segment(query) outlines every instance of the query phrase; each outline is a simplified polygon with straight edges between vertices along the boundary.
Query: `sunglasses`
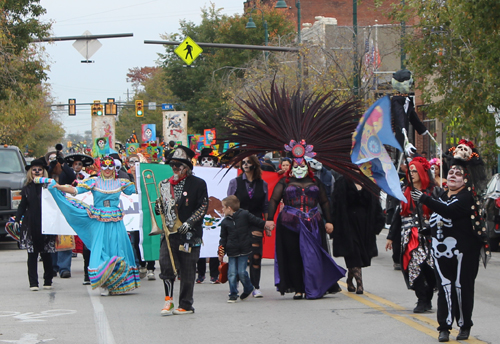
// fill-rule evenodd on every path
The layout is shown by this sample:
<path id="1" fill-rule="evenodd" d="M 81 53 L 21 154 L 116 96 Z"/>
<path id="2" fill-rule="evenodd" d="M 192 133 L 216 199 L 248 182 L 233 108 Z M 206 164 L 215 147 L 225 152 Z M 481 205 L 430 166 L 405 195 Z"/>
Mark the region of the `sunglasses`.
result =
<path id="1" fill-rule="evenodd" d="M 410 173 L 414 174 L 419 172 L 416 170 L 410 170 Z"/>
<path id="2" fill-rule="evenodd" d="M 136 163 L 140 161 L 136 159 L 132 159 L 128 161 L 130 162 L 128 163 Z"/>
<path id="3" fill-rule="evenodd" d="M 172 162 L 168 164 L 172 167 L 180 168 L 182 165 L 182 163 L 174 162 Z"/>
<path id="4" fill-rule="evenodd" d="M 104 170 L 109 170 L 107 169 L 111 170 L 114 170 L 115 168 L 115 166 L 101 166 L 101 169 Z"/>

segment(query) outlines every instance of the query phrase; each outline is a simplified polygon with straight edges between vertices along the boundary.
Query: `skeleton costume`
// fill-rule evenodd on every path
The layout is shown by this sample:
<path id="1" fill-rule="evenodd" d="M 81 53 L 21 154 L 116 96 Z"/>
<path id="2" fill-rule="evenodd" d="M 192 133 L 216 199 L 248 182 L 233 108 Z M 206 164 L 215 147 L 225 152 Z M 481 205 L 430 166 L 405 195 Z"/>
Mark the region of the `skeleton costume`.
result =
<path id="1" fill-rule="evenodd" d="M 328 291 L 339 291 L 337 281 L 345 275 L 345 270 L 337 265 L 327 251 L 324 218 L 327 226 L 331 226 L 331 214 L 327 195 L 322 184 L 303 161 L 307 157 L 313 158 L 330 168 L 376 193 L 377 188 L 365 175 L 356 173 L 358 167 L 351 162 L 350 153 L 353 132 L 361 116 L 357 101 L 342 101 L 336 98 L 330 93 L 320 95 L 297 90 L 289 93 L 285 86 L 279 89 L 273 82 L 270 90 L 252 91 L 247 100 L 241 100 L 239 107 L 240 116 L 228 119 L 228 132 L 220 139 L 239 142 L 225 154 L 229 156 L 233 154 L 228 163 L 233 166 L 237 164 L 247 157 L 273 151 L 288 151 L 297 164 L 279 181 L 274 190 L 269 203 L 268 221 L 272 221 L 281 201 L 285 202 L 284 207 L 280 213 L 276 225 L 275 284 L 280 293 L 295 292 L 297 298 L 302 298 L 303 292 L 308 299 L 320 298 Z M 319 211 L 320 206 L 323 211 L 323 217 Z"/>
<path id="2" fill-rule="evenodd" d="M 472 315 L 474 299 L 474 285 L 478 270 L 481 247 L 490 250 L 485 240 L 486 232 L 483 219 L 479 211 L 479 203 L 477 199 L 476 188 L 482 175 L 482 162 L 477 153 L 473 151 L 474 145 L 469 141 L 462 140 L 457 148 L 450 151 L 454 153 L 448 178 L 449 187 L 455 171 L 462 174 L 465 187 L 460 191 L 450 197 L 447 191 L 441 190 L 434 198 L 428 195 L 422 195 L 419 201 L 434 211 L 431 217 L 430 222 L 432 233 L 432 254 L 434 259 L 439 288 L 437 318 L 439 324 L 438 331 L 449 331 L 452 327 L 454 319 L 461 330 L 457 339 L 467 339 L 472 325 Z M 487 250 L 484 254 L 490 254 Z"/>
<path id="3" fill-rule="evenodd" d="M 176 175 L 160 182 L 159 187 L 163 205 L 172 204 L 171 208 L 158 208 L 157 202 L 157 212 L 162 211 L 165 216 L 167 225 L 170 229 L 178 219 L 182 224 L 175 233 L 170 233 L 169 237 L 170 249 L 164 235 L 162 235 L 159 260 L 161 271 L 159 276 L 164 282 L 166 304 L 161 313 L 162 315 L 181 314 L 189 314 L 194 312 L 193 303 L 193 295 L 196 273 L 196 265 L 199 258 L 203 232 L 202 225 L 204 216 L 208 209 L 208 193 L 206 184 L 203 179 L 193 176 L 191 172 L 193 168 L 191 160 L 194 156 L 194 151 L 179 144 L 172 152 L 166 152 L 166 162 L 175 168 L 187 169 L 187 173 L 176 179 Z M 173 310 L 173 291 L 176 274 L 170 255 L 171 251 L 177 273 L 181 275 L 179 299 L 179 308 Z"/>

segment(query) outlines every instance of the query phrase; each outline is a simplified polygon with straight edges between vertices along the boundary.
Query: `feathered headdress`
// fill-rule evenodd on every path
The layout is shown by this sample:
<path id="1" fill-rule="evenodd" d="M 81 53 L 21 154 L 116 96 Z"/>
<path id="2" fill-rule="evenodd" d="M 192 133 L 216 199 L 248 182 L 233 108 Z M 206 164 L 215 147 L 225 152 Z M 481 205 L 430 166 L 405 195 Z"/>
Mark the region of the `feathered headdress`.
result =
<path id="1" fill-rule="evenodd" d="M 241 100 L 238 111 L 242 116 L 228 119 L 228 129 L 221 140 L 227 140 L 238 143 L 225 153 L 229 156 L 234 155 L 227 159 L 229 165 L 233 166 L 248 156 L 273 151 L 292 151 L 294 160 L 312 156 L 326 166 L 342 174 L 348 178 L 376 192 L 378 188 L 365 175 L 357 173 L 358 167 L 351 162 L 350 154 L 352 142 L 352 134 L 361 118 L 360 103 L 354 99 L 344 102 L 333 96 L 332 92 L 321 94 L 302 92 L 295 90 L 292 94 L 288 93 L 284 85 L 280 90 L 273 81 L 270 91 L 249 91 L 249 100 Z"/>

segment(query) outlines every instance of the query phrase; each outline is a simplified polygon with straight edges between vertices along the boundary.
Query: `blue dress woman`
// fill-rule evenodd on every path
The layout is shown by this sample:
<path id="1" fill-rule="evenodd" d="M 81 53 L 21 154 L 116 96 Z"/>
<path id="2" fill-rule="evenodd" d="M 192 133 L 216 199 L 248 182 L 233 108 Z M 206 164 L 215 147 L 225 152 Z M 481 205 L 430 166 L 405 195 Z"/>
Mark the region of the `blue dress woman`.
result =
<path id="1" fill-rule="evenodd" d="M 129 195 L 135 192 L 135 184 L 125 179 L 116 179 L 114 160 L 110 157 L 106 157 L 101 160 L 101 172 L 99 176 L 83 180 L 76 187 L 56 184 L 52 179 L 39 178 L 38 183 L 50 183 L 49 190 L 68 223 L 75 231 L 91 252 L 88 271 L 93 289 L 101 286 L 101 295 L 120 294 L 130 291 L 140 286 L 140 280 L 138 270 L 136 266 L 133 250 L 125 227 L 123 223 L 123 213 L 119 206 L 121 192 Z M 91 206 L 83 202 L 66 196 L 65 192 L 72 195 L 88 192 L 92 192 L 95 204 Z"/>

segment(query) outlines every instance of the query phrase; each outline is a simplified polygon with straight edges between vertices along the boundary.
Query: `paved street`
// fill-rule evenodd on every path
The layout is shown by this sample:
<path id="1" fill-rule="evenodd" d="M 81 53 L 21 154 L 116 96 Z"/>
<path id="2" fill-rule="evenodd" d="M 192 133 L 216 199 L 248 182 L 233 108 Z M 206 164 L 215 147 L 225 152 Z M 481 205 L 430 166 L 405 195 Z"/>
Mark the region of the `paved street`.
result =
<path id="1" fill-rule="evenodd" d="M 413 292 L 406 289 L 401 273 L 393 270 L 390 255 L 383 250 L 385 239 L 384 231 L 378 238 L 379 256 L 372 261 L 372 267 L 363 270 L 365 295 L 344 292 L 317 300 L 293 300 L 291 295 L 282 296 L 273 289 L 273 264 L 270 259 L 263 262 L 262 290 L 264 298 L 227 303 L 228 285 L 213 285 L 208 282 L 195 286 L 195 315 L 160 317 L 160 311 L 163 305 L 163 287 L 160 280 L 152 281 L 142 280 L 141 288 L 129 294 L 102 298 L 97 291 L 83 285 L 83 260 L 80 254 L 72 263 L 72 278 L 66 279 L 54 278 L 53 290 L 30 291 L 27 277 L 26 252 L 18 249 L 13 241 L 0 242 L 0 254 L 2 282 L 0 286 L 0 343 L 97 343 L 101 344 L 128 343 L 308 343 L 438 343 L 435 317 L 436 297 L 433 301 L 434 311 L 421 315 L 411 313 L 416 301 Z M 487 270 L 481 266 L 476 284 L 473 337 L 464 343 L 498 343 L 498 315 L 500 311 L 500 273 L 500 254 L 495 252 Z M 457 333 L 455 329 L 450 338 L 452 344 Z M 39 276 L 44 269 L 39 262 Z M 178 288 L 174 292 L 176 302 Z M 343 266 L 343 259 L 337 260 Z"/>

